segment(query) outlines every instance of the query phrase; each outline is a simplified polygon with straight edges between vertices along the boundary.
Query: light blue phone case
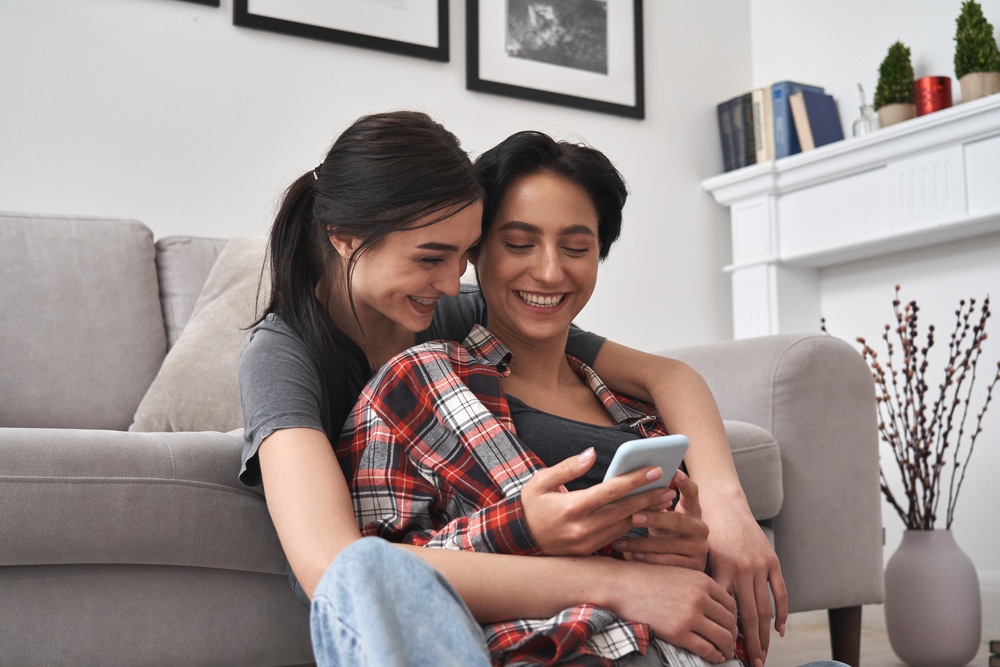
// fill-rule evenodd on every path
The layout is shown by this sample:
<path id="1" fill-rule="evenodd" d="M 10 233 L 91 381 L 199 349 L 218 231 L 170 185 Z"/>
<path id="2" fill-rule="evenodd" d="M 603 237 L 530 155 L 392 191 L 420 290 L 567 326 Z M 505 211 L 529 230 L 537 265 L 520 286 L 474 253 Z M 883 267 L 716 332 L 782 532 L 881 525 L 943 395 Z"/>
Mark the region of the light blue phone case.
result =
<path id="1" fill-rule="evenodd" d="M 656 488 L 665 487 L 669 485 L 689 446 L 688 437 L 679 434 L 627 441 L 618 447 L 604 477 L 605 481 L 643 467 L 658 466 L 662 468 L 664 474 L 661 478 L 643 486 L 627 495 L 632 495 Z"/>

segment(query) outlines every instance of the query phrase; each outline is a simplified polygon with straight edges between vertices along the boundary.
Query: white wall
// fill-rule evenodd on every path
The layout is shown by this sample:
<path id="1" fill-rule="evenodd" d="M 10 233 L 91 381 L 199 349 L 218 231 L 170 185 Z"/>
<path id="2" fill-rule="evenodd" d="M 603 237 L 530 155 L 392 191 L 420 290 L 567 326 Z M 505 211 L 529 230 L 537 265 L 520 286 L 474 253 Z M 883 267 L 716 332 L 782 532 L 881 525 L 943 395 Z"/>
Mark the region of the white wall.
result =
<path id="1" fill-rule="evenodd" d="M 890 44 L 898 39 L 910 46 L 916 76 L 933 75 L 954 76 L 953 58 L 955 22 L 962 0 L 882 0 L 873 3 L 866 0 L 753 0 L 751 6 L 753 86 L 762 86 L 783 78 L 822 85 L 837 98 L 846 132 L 857 115 L 857 83 L 862 82 L 870 101 L 877 78 L 877 70 Z M 944 367 L 947 340 L 943 332 L 952 324 L 959 299 L 973 297 L 980 300 L 988 294 L 1000 300 L 1000 235 L 994 235 L 831 269 L 821 272 L 821 308 L 832 334 L 852 341 L 859 335 L 878 342 L 883 325 L 891 321 L 894 284 L 902 285 L 904 300 L 916 299 L 922 309 L 921 322 L 938 325 L 937 364 Z M 1000 531 L 995 528 L 994 513 L 1000 502 L 997 472 L 1000 468 L 1000 404 L 994 403 L 986 419 L 959 500 L 953 529 L 956 539 L 977 566 L 984 594 L 984 628 L 994 637 L 1000 627 Z M 886 559 L 893 554 L 902 537 L 902 521 L 886 503 L 882 516 L 887 530 Z M 988 328 L 993 334 L 986 344 L 981 372 L 984 376 L 1000 357 L 1000 317 L 994 317 Z M 1000 2 L 980 2 L 994 27 L 1000 26 Z M 972 405 L 981 405 L 985 394 L 982 377 Z M 953 95 L 958 102 L 958 82 L 953 80 Z"/>
<path id="2" fill-rule="evenodd" d="M 731 337 L 728 279 L 718 270 L 728 259 L 727 215 L 699 187 L 700 180 L 721 170 L 713 105 L 731 91 L 750 85 L 748 1 L 716 0 L 699 4 L 670 0 L 645 3 L 647 118 L 641 121 L 465 91 L 464 2 L 451 1 L 451 62 L 445 64 L 232 26 L 230 0 L 219 9 L 173 0 L 2 0 L 0 12 L 0 209 L 132 217 L 146 222 L 158 237 L 173 234 L 228 236 L 265 233 L 281 190 L 297 175 L 317 164 L 336 135 L 360 114 L 407 106 L 427 111 L 455 132 L 475 155 L 517 130 L 532 128 L 587 141 L 607 152 L 624 173 L 632 191 L 622 241 L 607 263 L 597 294 L 582 319 L 583 324 L 616 340 L 649 350 Z"/>

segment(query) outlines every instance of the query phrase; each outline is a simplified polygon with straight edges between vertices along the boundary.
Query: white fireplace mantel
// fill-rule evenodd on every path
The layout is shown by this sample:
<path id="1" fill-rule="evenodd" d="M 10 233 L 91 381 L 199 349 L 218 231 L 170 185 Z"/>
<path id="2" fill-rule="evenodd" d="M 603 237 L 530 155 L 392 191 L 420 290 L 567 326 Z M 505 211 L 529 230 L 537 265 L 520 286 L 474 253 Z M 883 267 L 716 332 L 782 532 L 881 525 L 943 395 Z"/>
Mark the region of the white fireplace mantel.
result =
<path id="1" fill-rule="evenodd" d="M 783 159 L 755 165 L 704 180 L 701 185 L 720 204 L 730 208 L 733 263 L 725 268 L 732 280 L 734 337 L 739 338 L 781 333 L 818 331 L 820 315 L 819 269 L 863 259 L 1000 231 L 1000 95 L 994 95 L 892 126 L 863 137 L 852 138 Z"/>

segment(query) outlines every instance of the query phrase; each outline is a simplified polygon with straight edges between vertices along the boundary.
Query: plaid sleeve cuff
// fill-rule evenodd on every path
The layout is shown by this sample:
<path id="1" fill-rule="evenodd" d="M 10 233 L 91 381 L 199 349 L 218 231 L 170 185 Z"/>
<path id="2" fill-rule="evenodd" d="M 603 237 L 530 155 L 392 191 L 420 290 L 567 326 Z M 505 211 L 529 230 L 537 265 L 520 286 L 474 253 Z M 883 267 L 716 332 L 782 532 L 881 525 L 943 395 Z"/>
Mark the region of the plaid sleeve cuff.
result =
<path id="1" fill-rule="evenodd" d="M 407 536 L 406 541 L 422 546 L 447 549 L 498 553 L 512 555 L 542 555 L 541 550 L 528 529 L 520 496 L 513 496 L 491 504 L 467 516 L 453 520 L 438 530 L 413 533 Z"/>
<path id="2" fill-rule="evenodd" d="M 483 510 L 481 520 L 483 540 L 491 545 L 489 550 L 493 552 L 516 555 L 541 555 L 542 551 L 529 530 L 520 494 L 503 500 Z"/>

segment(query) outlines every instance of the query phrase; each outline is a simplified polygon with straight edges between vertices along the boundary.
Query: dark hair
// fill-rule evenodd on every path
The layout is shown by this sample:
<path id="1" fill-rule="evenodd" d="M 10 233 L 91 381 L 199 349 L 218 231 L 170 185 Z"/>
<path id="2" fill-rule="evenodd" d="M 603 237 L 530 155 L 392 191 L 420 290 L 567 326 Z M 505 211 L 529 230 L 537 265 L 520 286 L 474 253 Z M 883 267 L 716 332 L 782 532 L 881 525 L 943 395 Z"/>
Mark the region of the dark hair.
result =
<path id="1" fill-rule="evenodd" d="M 598 237 L 600 245 L 599 258 L 604 260 L 621 232 L 622 212 L 628 193 L 622 176 L 608 158 L 601 152 L 588 146 L 564 141 L 556 141 L 546 134 L 535 131 L 522 131 L 514 134 L 481 155 L 474 163 L 478 178 L 485 191 L 482 231 L 486 235 L 508 189 L 515 180 L 525 175 L 544 171 L 563 177 L 581 186 L 587 191 L 598 214 Z"/>
<path id="2" fill-rule="evenodd" d="M 353 310 L 351 278 L 357 259 L 393 232 L 410 227 L 420 218 L 437 212 L 441 214 L 426 224 L 433 224 L 478 201 L 483 196 L 469 158 L 453 134 L 421 112 L 398 111 L 360 117 L 336 139 L 321 165 L 297 178 L 287 189 L 271 230 L 269 244 L 271 295 L 260 321 L 268 314 L 275 313 L 301 337 L 317 365 L 323 388 L 324 424 L 334 439 L 372 371 L 362 348 L 333 322 L 326 303 L 317 298 L 317 286 L 328 287 L 339 271 L 346 271 L 349 298 Z M 334 233 L 356 236 L 363 241 L 345 265 L 329 240 Z"/>

